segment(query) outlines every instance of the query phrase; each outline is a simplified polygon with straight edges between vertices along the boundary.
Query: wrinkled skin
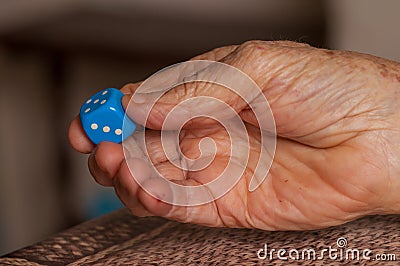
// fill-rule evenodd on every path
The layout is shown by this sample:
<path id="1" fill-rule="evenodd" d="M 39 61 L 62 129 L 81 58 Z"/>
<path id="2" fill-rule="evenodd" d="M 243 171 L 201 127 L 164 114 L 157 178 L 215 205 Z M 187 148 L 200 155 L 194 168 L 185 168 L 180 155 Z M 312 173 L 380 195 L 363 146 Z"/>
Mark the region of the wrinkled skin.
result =
<path id="1" fill-rule="evenodd" d="M 81 153 L 92 153 L 89 159 L 89 169 L 99 184 L 114 187 L 119 197 L 132 213 L 139 216 L 156 215 L 179 221 L 215 226 L 259 228 L 266 230 L 300 230 L 320 228 L 341 224 L 365 215 L 378 214 L 400 213 L 400 67 L 398 63 L 367 55 L 343 51 L 333 51 L 314 48 L 307 45 L 290 42 L 274 42 L 253 41 L 237 46 L 222 47 L 194 58 L 219 61 L 237 67 L 255 80 L 270 103 L 275 119 L 278 137 L 275 157 L 268 176 L 257 190 L 250 193 L 247 189 L 259 150 L 259 130 L 253 114 L 239 98 L 226 89 L 207 84 L 177 87 L 166 94 L 156 105 L 145 126 L 155 130 L 147 137 L 151 159 L 161 173 L 176 183 L 189 185 L 202 184 L 217 176 L 227 161 L 225 147 L 229 147 L 229 139 L 221 126 L 204 119 L 199 119 L 187 124 L 181 133 L 180 149 L 189 157 L 198 155 L 197 143 L 204 137 L 210 137 L 217 141 L 218 153 L 211 167 L 199 172 L 183 172 L 166 161 L 159 142 L 159 132 L 165 115 L 174 105 L 187 98 L 203 95 L 217 97 L 228 103 L 238 112 L 248 128 L 251 145 L 250 161 L 244 175 L 236 186 L 223 197 L 211 203 L 195 207 L 181 207 L 169 205 L 149 195 L 141 189 L 132 177 L 125 162 L 121 145 L 104 142 L 95 147 L 85 136 L 78 117 L 71 124 L 69 135 L 72 146 Z M 136 121 L 143 122 L 144 118 L 140 106 L 151 103 L 144 102 L 137 104 L 136 113 L 129 113 Z M 141 83 L 125 85 L 121 90 L 127 94 L 133 93 Z M 146 175 L 139 167 L 135 175 Z M 130 96 L 126 95 L 123 102 L 126 106 Z M 156 194 L 162 189 L 153 184 Z"/>

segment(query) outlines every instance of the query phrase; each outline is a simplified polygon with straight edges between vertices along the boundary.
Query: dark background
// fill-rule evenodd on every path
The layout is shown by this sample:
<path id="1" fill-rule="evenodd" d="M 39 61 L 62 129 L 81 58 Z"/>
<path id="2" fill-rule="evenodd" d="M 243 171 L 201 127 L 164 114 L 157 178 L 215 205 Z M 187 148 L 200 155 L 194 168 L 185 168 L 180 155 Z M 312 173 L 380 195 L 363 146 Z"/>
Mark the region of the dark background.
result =
<path id="1" fill-rule="evenodd" d="M 204 0 L 200 1 L 172 0 L 167 1 L 157 0 L 2 0 L 0 4 L 0 167 L 0 255 L 42 239 L 53 233 L 83 221 L 106 213 L 121 206 L 111 188 L 102 188 L 93 181 L 86 168 L 86 156 L 75 153 L 69 146 L 66 133 L 69 121 L 76 115 L 83 100 L 98 90 L 109 87 L 120 87 L 125 84 L 143 79 L 163 67 L 179 62 L 219 46 L 241 43 L 251 39 L 274 40 L 291 40 L 308 43 L 318 47 L 357 50 L 399 60 L 400 38 L 396 27 L 400 22 L 397 13 L 400 8 L 400 2 L 393 0 L 356 0 L 352 1 L 288 0 Z"/>

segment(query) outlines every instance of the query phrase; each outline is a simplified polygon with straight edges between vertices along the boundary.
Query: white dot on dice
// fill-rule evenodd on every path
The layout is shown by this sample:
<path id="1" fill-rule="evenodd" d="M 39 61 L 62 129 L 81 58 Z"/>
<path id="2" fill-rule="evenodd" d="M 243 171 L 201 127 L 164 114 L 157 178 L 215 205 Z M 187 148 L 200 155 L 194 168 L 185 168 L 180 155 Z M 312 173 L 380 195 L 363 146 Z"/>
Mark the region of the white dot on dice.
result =
<path id="1" fill-rule="evenodd" d="M 106 126 L 104 127 L 103 128 L 103 132 L 107 133 L 110 132 L 110 127 Z"/>
<path id="2" fill-rule="evenodd" d="M 105 100 L 103 100 L 102 99 L 101 104 L 103 104 L 107 101 Z"/>
<path id="3" fill-rule="evenodd" d="M 98 129 L 98 125 L 96 123 L 92 123 L 91 126 L 92 129 L 94 130 Z"/>
<path id="4" fill-rule="evenodd" d="M 115 132 L 116 136 L 117 134 L 118 136 L 122 134 L 122 130 L 120 129 L 116 129 Z"/>
<path id="5" fill-rule="evenodd" d="M 89 108 L 88 107 L 85 111 L 86 114 L 88 112 L 92 109 Z"/>
<path id="6" fill-rule="evenodd" d="M 99 99 L 96 99 L 94 102 L 94 104 L 98 103 L 99 101 Z"/>
<path id="7" fill-rule="evenodd" d="M 86 104 L 88 104 L 93 100 L 91 99 L 90 99 L 86 101 Z"/>
<path id="8" fill-rule="evenodd" d="M 101 94 L 104 95 L 108 93 L 107 89 L 106 91 L 105 91 Z"/>

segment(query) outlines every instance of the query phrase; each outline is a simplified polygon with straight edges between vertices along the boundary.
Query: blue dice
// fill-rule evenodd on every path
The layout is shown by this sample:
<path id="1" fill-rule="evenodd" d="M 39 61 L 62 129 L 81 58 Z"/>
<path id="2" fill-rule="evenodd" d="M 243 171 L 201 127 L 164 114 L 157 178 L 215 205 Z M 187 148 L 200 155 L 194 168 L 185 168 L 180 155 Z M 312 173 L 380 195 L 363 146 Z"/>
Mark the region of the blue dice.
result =
<path id="1" fill-rule="evenodd" d="M 131 120 L 128 117 L 124 118 L 125 114 L 121 101 L 123 93 L 117 89 L 113 88 L 107 89 L 97 93 L 87 100 L 82 106 L 80 110 L 80 117 L 83 128 L 89 138 L 93 143 L 97 144 L 103 141 L 108 141 L 116 143 L 120 143 L 134 132 L 136 128 L 136 124 Z"/>

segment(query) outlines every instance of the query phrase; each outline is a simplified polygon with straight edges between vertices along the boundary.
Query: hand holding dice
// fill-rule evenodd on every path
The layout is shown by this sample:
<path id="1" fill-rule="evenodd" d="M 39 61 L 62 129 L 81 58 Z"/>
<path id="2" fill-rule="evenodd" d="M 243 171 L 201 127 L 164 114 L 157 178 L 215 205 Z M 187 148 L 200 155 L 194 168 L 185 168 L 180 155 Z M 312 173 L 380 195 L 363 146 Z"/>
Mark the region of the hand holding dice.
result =
<path id="1" fill-rule="evenodd" d="M 113 88 L 107 89 L 97 93 L 88 99 L 82 106 L 80 110 L 80 117 L 84 130 L 89 138 L 93 143 L 97 144 L 103 141 L 108 141 L 116 143 L 120 143 L 132 134 L 136 128 L 136 124 L 127 117 L 124 117 L 125 113 L 121 103 L 121 100 L 123 96 L 122 92 Z"/>
<path id="2" fill-rule="evenodd" d="M 68 133 L 72 147 L 83 153 L 90 153 L 89 168 L 98 184 L 114 187 L 122 202 L 137 216 L 160 216 L 177 221 L 211 226 L 244 227 L 268 230 L 297 230 L 314 229 L 337 225 L 366 215 L 381 214 L 400 214 L 400 111 L 400 67 L 398 63 L 379 58 L 352 52 L 319 49 L 303 44 L 284 41 L 271 42 L 252 41 L 236 46 L 228 46 L 215 49 L 195 58 L 206 60 L 215 60 L 239 69 L 259 83 L 262 93 L 252 96 L 253 101 L 259 103 L 264 96 L 272 99 L 271 107 L 274 115 L 277 137 L 276 152 L 271 154 L 273 162 L 267 177 L 257 190 L 250 192 L 247 188 L 259 165 L 267 165 L 257 161 L 265 148 L 260 140 L 261 132 L 258 119 L 238 94 L 231 93 L 226 87 L 194 82 L 190 87 L 178 87 L 164 95 L 166 104 L 154 105 L 154 99 L 145 97 L 135 108 L 137 120 L 142 119 L 157 132 L 147 135 L 147 141 L 154 149 L 147 153 L 149 163 L 125 158 L 124 147 L 107 142 L 95 149 L 89 138 L 96 144 L 104 140 L 120 142 L 132 133 L 124 128 L 129 124 L 123 122 L 124 112 L 120 102 L 121 93 L 111 89 L 95 95 L 82 107 L 81 119 L 74 119 Z M 217 151 L 210 167 L 194 171 L 179 168 L 170 162 L 165 161 L 167 149 L 159 145 L 160 131 L 171 108 L 191 97 L 212 97 L 232 105 L 233 110 L 239 113 L 246 126 L 247 136 L 238 135 L 233 144 L 223 126 L 204 119 L 198 119 L 186 125 L 179 140 L 179 150 L 190 156 L 199 154 L 201 141 L 205 138 L 216 139 Z M 182 186 L 203 186 L 209 195 L 214 193 L 206 187 L 215 180 L 230 161 L 232 147 L 249 147 L 251 154 L 243 153 L 232 160 L 240 170 L 246 165 L 242 178 L 223 197 L 207 204 L 192 206 L 166 204 L 140 187 L 136 180 L 148 181 L 149 191 L 159 195 L 169 195 L 164 186 L 156 182 L 145 166 L 151 166 L 167 179 Z M 224 112 L 205 105 L 191 107 L 197 112 Z M 123 86 L 122 91 L 135 92 L 142 82 Z M 191 167 L 185 158 L 180 156 L 176 159 L 186 167 Z M 145 116 L 145 109 L 155 111 L 156 116 Z M 202 194 L 184 194 L 196 200 Z"/>

